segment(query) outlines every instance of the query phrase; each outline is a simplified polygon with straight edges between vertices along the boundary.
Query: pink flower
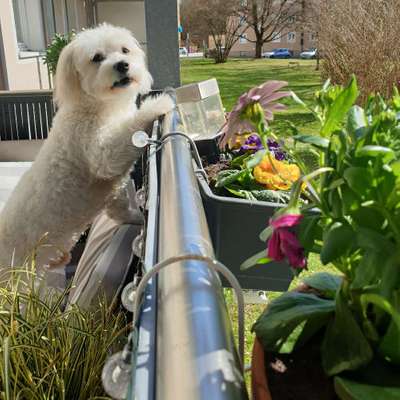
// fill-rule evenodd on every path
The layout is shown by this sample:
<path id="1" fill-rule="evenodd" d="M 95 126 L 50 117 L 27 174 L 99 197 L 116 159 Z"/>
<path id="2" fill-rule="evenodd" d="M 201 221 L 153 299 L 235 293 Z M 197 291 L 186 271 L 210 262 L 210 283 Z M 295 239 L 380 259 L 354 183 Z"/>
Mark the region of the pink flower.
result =
<path id="1" fill-rule="evenodd" d="M 248 106 L 258 103 L 263 111 L 265 120 L 273 120 L 273 112 L 286 109 L 285 105 L 273 102 L 284 97 L 290 96 L 290 92 L 279 92 L 278 90 L 287 85 L 287 82 L 281 81 L 268 81 L 260 86 L 251 89 L 247 92 L 241 95 L 233 109 L 229 114 L 227 122 L 222 130 L 223 134 L 220 144 L 221 147 L 225 147 L 235 135 L 244 132 L 250 132 L 254 130 L 252 122 L 245 116 Z"/>
<path id="2" fill-rule="evenodd" d="M 300 269 L 306 268 L 307 264 L 307 261 L 304 255 L 304 249 L 294 233 L 288 229 L 293 227 L 299 224 L 303 216 L 299 214 L 288 214 L 271 221 L 270 223 L 274 229 L 271 237 L 268 242 L 267 256 L 276 261 L 281 261 L 286 257 L 293 268 Z"/>

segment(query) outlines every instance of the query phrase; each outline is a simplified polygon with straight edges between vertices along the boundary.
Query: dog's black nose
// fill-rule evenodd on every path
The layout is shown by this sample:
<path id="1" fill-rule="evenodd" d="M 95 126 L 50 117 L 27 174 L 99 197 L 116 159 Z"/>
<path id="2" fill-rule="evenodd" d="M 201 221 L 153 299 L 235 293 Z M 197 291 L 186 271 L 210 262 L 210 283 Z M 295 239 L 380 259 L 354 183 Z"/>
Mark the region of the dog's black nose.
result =
<path id="1" fill-rule="evenodd" d="M 129 68 L 129 64 L 128 63 L 124 61 L 119 61 L 121 62 L 116 63 L 113 68 L 117 71 L 121 73 L 125 73 L 127 72 Z"/>

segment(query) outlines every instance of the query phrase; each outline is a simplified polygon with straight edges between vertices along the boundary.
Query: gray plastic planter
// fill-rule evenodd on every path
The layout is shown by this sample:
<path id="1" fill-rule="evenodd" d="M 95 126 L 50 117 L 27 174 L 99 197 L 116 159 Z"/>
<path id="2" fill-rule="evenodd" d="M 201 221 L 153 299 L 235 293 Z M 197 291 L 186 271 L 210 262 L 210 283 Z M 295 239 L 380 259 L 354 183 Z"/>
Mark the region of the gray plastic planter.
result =
<path id="1" fill-rule="evenodd" d="M 200 190 L 217 259 L 226 265 L 235 275 L 243 288 L 276 291 L 286 291 L 293 277 L 292 272 L 287 264 L 274 262 L 264 265 L 258 265 L 244 271 L 239 270 L 241 263 L 251 256 L 265 248 L 267 244 L 260 242 L 259 233 L 267 226 L 269 219 L 280 204 L 232 198 L 214 195 L 203 177 L 199 175 L 198 179 Z"/>

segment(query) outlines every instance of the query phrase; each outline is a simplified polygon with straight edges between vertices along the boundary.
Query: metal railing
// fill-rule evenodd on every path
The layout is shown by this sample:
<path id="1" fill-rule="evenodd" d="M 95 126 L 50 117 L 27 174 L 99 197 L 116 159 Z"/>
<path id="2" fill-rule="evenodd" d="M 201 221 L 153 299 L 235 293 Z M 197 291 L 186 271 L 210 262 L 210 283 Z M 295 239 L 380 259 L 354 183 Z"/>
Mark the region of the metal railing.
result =
<path id="1" fill-rule="evenodd" d="M 52 90 L 41 90 L 39 91 L 0 91 L 0 140 L 25 140 L 46 139 L 50 129 L 55 112 L 55 108 L 53 102 Z"/>
<path id="2" fill-rule="evenodd" d="M 157 313 L 156 400 L 230 400 L 247 398 L 242 371 L 236 348 L 219 277 L 215 272 L 210 270 L 204 262 L 191 260 L 179 262 L 160 272 L 158 283 Z M 158 262 L 163 261 L 171 257 L 189 253 L 214 258 L 214 253 L 198 186 L 194 171 L 192 157 L 188 140 L 181 136 L 172 136 L 165 140 L 161 150 L 159 231 L 158 252 Z M 163 135 L 176 131 L 176 118 L 164 120 Z"/>

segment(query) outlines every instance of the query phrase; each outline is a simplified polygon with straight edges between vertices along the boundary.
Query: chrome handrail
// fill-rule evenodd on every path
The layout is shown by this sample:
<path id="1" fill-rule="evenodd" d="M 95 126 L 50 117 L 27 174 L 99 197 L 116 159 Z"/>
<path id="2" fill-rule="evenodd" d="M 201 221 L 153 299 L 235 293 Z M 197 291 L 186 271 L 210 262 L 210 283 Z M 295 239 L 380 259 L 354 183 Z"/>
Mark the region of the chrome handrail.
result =
<path id="1" fill-rule="evenodd" d="M 209 269 L 203 261 L 181 261 L 159 273 L 157 307 L 156 400 L 225 400 L 248 399 L 243 376 L 223 295 L 221 282 L 217 274 Z M 192 163 L 192 156 L 188 140 L 184 137 L 177 135 L 166 138 L 161 149 L 159 232 L 158 262 L 185 253 L 214 257 L 214 253 L 203 207 Z M 177 115 L 173 114 L 164 120 L 162 131 L 164 135 L 176 131 Z"/>

